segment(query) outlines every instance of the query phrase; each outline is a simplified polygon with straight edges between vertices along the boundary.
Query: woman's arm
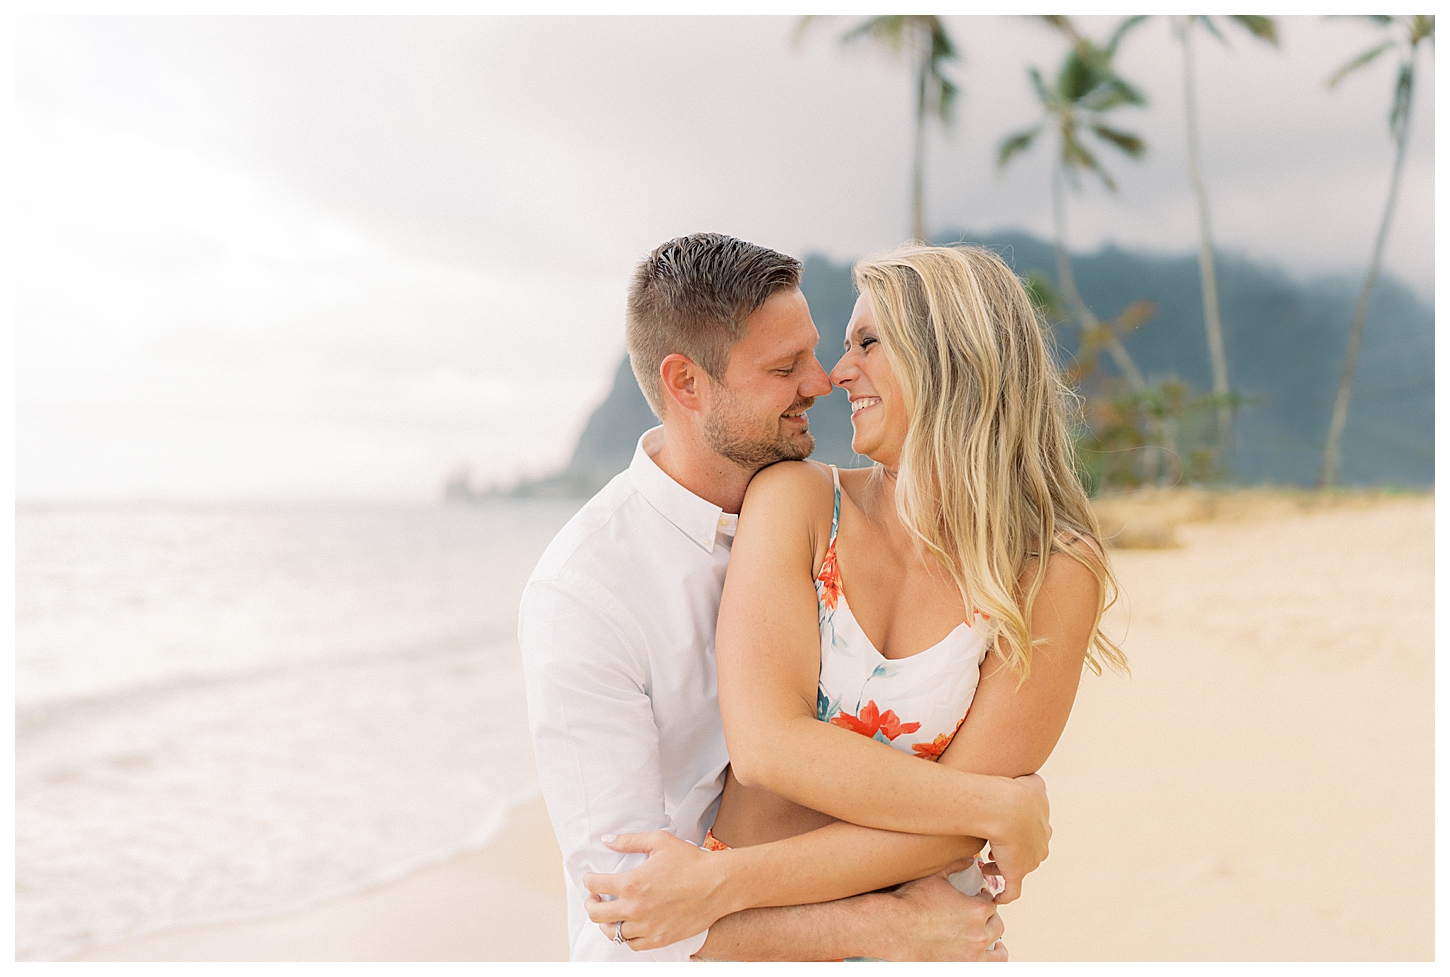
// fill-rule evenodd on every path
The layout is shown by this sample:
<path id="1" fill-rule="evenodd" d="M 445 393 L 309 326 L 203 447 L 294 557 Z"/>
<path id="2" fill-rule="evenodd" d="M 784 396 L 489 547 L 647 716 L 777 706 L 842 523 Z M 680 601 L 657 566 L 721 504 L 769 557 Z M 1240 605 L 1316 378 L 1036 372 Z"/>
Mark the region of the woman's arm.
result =
<path id="1" fill-rule="evenodd" d="M 1100 588 L 1095 574 L 1071 555 L 1056 552 L 1049 559 L 1046 574 L 1031 609 L 1033 648 L 1029 677 L 1019 685 L 1018 675 L 1003 665 L 1003 658 L 995 651 L 988 655 L 968 715 L 939 762 L 954 769 L 1013 777 L 1037 772 L 1056 746 L 1071 712 L 1097 615 Z M 1018 582 L 1024 592 L 1038 569 L 1035 560 L 1026 567 Z M 1084 558 L 1094 562 L 1101 558 L 1083 541 L 1074 546 Z"/>

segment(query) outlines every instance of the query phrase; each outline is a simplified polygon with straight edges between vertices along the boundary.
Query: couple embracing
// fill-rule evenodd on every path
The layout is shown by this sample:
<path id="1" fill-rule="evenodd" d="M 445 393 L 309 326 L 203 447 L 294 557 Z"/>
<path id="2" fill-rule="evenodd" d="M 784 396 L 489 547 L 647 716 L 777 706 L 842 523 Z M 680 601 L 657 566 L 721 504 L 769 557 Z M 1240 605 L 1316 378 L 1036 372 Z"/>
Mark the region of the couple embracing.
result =
<path id="1" fill-rule="evenodd" d="M 549 546 L 527 585 L 519 614 L 530 723 L 545 803 L 564 856 L 572 959 L 1006 960 L 997 906 L 1019 896 L 1023 877 L 1046 857 L 1049 832 L 1046 788 L 1036 775 L 1066 725 L 1083 666 L 1122 665 L 1122 654 L 1098 627 L 1115 585 L 1089 503 L 1072 470 L 1068 426 L 1071 395 L 1060 380 L 1040 322 L 1019 280 L 995 254 L 979 248 L 908 245 L 855 265 L 856 301 L 842 355 L 828 374 L 813 354 L 818 340 L 793 258 L 722 234 L 697 234 L 666 242 L 638 265 L 628 293 L 627 339 L 633 374 L 662 425 L 642 435 L 630 466 L 580 509 Z M 849 392 L 854 450 L 874 465 L 846 471 L 807 460 L 814 446 L 804 412 L 835 385 Z"/>

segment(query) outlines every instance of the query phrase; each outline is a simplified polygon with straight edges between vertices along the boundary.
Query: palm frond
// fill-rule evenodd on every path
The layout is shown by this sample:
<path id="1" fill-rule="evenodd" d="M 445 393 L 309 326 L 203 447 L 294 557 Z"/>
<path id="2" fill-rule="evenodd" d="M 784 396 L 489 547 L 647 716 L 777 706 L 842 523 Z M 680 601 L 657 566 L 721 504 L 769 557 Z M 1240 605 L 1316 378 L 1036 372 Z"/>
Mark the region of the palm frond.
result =
<path id="1" fill-rule="evenodd" d="M 1124 335 L 1134 330 L 1152 316 L 1156 310 L 1155 304 L 1147 300 L 1138 300 L 1125 308 L 1113 322 L 1117 332 Z"/>
<path id="2" fill-rule="evenodd" d="M 1118 45 L 1126 34 L 1131 30 L 1147 20 L 1146 15 L 1136 15 L 1127 18 L 1115 29 L 1103 49 L 1109 57 L 1114 55 Z"/>
<path id="3" fill-rule="evenodd" d="M 954 61 L 959 59 L 959 53 L 940 18 L 936 16 L 930 16 L 927 20 L 930 42 L 930 50 L 929 59 L 934 66 L 946 61 Z"/>
<path id="4" fill-rule="evenodd" d="M 1230 19 L 1245 29 L 1253 36 L 1274 46 L 1278 46 L 1279 41 L 1276 23 L 1272 17 L 1256 15 L 1230 15 Z"/>
<path id="5" fill-rule="evenodd" d="M 953 118 L 955 105 L 959 90 L 957 85 L 943 76 L 935 76 L 932 80 L 936 83 L 930 89 L 928 107 L 943 125 L 949 125 Z"/>
<path id="6" fill-rule="evenodd" d="M 1092 113 L 1101 113 L 1125 105 L 1141 106 L 1146 104 L 1146 97 L 1136 88 L 1115 74 L 1104 78 L 1091 90 L 1080 97 L 1076 103 L 1079 108 Z"/>
<path id="7" fill-rule="evenodd" d="M 1049 90 L 1044 81 L 1039 70 L 1035 67 L 1028 68 L 1028 74 L 1038 98 L 1043 107 L 1050 110 L 1057 102 L 1055 95 Z"/>
<path id="8" fill-rule="evenodd" d="M 1055 90 L 1064 102 L 1076 103 L 1099 83 L 1101 72 L 1096 69 L 1094 51 L 1090 45 L 1077 45 L 1066 57 L 1058 73 Z"/>
<path id="9" fill-rule="evenodd" d="M 840 39 L 842 44 L 851 44 L 868 37 L 876 41 L 894 52 L 899 52 L 905 35 L 906 16 L 900 15 L 888 15 L 868 18 L 860 24 L 843 34 Z"/>
<path id="10" fill-rule="evenodd" d="M 1082 43 L 1085 39 L 1071 22 L 1070 18 L 1064 15 L 1041 15 L 1040 19 L 1064 35 L 1075 43 Z"/>
<path id="11" fill-rule="evenodd" d="M 1116 191 L 1116 185 L 1097 159 L 1077 138 L 1073 138 L 1063 140 L 1063 162 L 1070 177 L 1076 172 L 1088 172 L 1097 175 L 1109 190 Z"/>
<path id="12" fill-rule="evenodd" d="M 1413 90 L 1413 81 L 1414 69 L 1413 60 L 1400 64 L 1389 121 L 1391 132 L 1398 134 L 1401 126 L 1407 121 Z"/>
<path id="13" fill-rule="evenodd" d="M 1190 18 L 1190 21 L 1196 21 L 1202 24 L 1207 31 L 1219 41 L 1227 46 L 1229 45 L 1229 41 L 1219 29 L 1211 16 L 1200 15 Z"/>
<path id="14" fill-rule="evenodd" d="M 792 46 L 799 46 L 803 41 L 806 33 L 813 21 L 818 20 L 818 15 L 803 15 L 798 20 L 792 35 L 791 42 Z"/>
<path id="15" fill-rule="evenodd" d="M 1413 47 L 1423 40 L 1427 39 L 1434 44 L 1434 15 L 1415 15 L 1410 18 L 1410 42 Z"/>
<path id="16" fill-rule="evenodd" d="M 1028 150 L 1042 129 L 1042 123 L 1036 125 L 1008 136 L 999 144 L 997 165 L 999 169 L 1004 168 L 1013 157 Z"/>
<path id="17" fill-rule="evenodd" d="M 1135 158 L 1142 156 L 1146 149 L 1146 145 L 1140 137 L 1134 134 L 1114 129 L 1100 123 L 1092 126 L 1092 131 L 1100 138 L 1113 144 L 1130 157 Z"/>
<path id="18" fill-rule="evenodd" d="M 1333 89 L 1345 77 L 1352 72 L 1374 61 L 1382 54 L 1393 47 L 1395 42 L 1391 40 L 1386 40 L 1380 44 L 1360 54 L 1337 70 L 1327 81 L 1327 87 Z"/>

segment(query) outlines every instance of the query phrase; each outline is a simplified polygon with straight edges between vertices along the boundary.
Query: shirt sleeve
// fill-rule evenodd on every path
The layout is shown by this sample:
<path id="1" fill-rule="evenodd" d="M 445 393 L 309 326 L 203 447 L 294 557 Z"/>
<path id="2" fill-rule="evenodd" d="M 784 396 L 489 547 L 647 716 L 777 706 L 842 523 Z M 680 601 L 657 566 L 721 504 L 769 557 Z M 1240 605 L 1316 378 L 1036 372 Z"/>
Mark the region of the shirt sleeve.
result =
<path id="1" fill-rule="evenodd" d="M 665 829 L 677 833 L 666 812 L 660 764 L 659 734 L 650 697 L 648 657 L 620 608 L 609 606 L 609 596 L 557 581 L 534 581 L 527 586 L 520 608 L 520 637 L 528 702 L 529 723 L 543 796 L 561 849 L 572 896 L 587 896 L 581 880 L 586 872 L 615 873 L 641 864 L 644 855 L 616 853 L 604 846 L 600 836 Z M 586 916 L 581 930 L 571 933 L 571 960 L 685 961 L 703 945 L 708 932 L 654 951 L 634 951 L 609 941 Z M 583 911 L 570 906 L 571 919 Z"/>

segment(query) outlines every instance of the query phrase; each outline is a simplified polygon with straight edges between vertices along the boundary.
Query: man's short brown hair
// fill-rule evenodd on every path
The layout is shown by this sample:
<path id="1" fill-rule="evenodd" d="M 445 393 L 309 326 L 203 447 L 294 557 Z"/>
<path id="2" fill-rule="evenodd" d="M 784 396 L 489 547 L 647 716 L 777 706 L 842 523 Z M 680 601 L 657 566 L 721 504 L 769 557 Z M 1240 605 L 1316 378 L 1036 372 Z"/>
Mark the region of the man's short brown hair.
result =
<path id="1" fill-rule="evenodd" d="M 777 291 L 799 287 L 802 264 L 790 256 L 722 234 L 700 233 L 670 240 L 653 251 L 637 267 L 629 289 L 626 316 L 626 335 L 631 365 L 638 384 L 655 415 L 663 419 L 663 395 L 659 368 L 665 357 L 676 352 L 686 356 L 717 382 L 722 382 L 731 349 L 742 337 L 746 320 Z"/>

